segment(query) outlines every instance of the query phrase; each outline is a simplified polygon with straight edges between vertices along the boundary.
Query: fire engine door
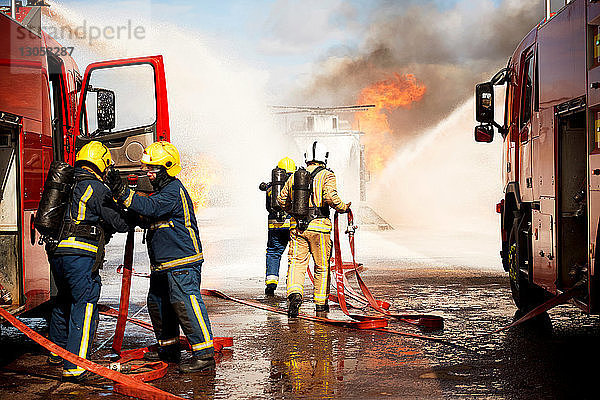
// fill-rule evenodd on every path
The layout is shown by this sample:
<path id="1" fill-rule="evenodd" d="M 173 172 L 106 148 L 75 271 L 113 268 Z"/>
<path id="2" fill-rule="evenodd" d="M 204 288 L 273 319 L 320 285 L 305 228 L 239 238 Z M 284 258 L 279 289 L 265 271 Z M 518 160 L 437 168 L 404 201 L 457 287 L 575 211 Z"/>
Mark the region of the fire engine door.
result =
<path id="1" fill-rule="evenodd" d="M 22 288 L 22 281 L 19 269 L 20 248 L 19 233 L 19 183 L 17 178 L 18 162 L 18 132 L 19 126 L 6 124 L 0 119 L 0 305 L 8 304 L 19 305 Z"/>
<path id="2" fill-rule="evenodd" d="M 102 141 L 109 149 L 116 167 L 124 174 L 138 174 L 141 166 L 140 162 L 144 148 L 155 140 L 170 140 L 168 109 L 164 66 L 162 56 L 143 57 L 94 63 L 88 66 L 84 75 L 77 116 L 76 131 L 76 150 L 92 140 Z M 137 187 L 141 190 L 151 190 L 151 186 L 146 176 L 140 176 Z"/>
<path id="3" fill-rule="evenodd" d="M 584 110 L 571 114 L 558 116 L 557 121 L 558 155 L 557 176 L 557 230 L 558 282 L 561 288 L 570 288 L 583 277 L 588 257 L 587 237 L 588 239 L 587 196 L 587 153 L 586 118 Z"/>
<path id="4" fill-rule="evenodd" d="M 525 60 L 522 72 L 521 99 L 519 118 L 519 158 L 520 162 L 518 179 L 520 184 L 520 193 L 522 201 L 530 202 L 533 201 L 532 156 L 532 116 L 534 115 L 533 108 L 534 84 L 534 58 L 531 51 Z"/>

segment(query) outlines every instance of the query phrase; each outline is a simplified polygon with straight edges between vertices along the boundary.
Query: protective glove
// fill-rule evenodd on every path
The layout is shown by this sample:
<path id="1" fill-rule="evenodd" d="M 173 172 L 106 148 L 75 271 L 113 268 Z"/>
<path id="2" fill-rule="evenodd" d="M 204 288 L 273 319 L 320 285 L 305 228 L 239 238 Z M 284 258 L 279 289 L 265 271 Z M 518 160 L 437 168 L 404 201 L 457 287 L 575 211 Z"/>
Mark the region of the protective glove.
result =
<path id="1" fill-rule="evenodd" d="M 347 205 L 346 210 L 345 209 L 344 213 L 348 213 L 350 210 L 351 202 L 349 202 L 345 205 Z"/>
<path id="2" fill-rule="evenodd" d="M 121 178 L 119 171 L 112 166 L 106 168 L 104 176 L 104 181 L 111 191 L 113 195 L 117 200 L 124 196 L 126 191 L 127 187 L 125 183 Z"/>
<path id="3" fill-rule="evenodd" d="M 129 211 L 126 214 L 126 220 L 128 224 L 132 227 L 138 226 L 143 229 L 147 229 L 151 226 L 150 220 L 146 217 L 139 214 L 131 210 L 127 210 Z"/>
<path id="4" fill-rule="evenodd" d="M 104 237 L 105 244 L 108 244 L 112 238 L 113 237 L 113 233 L 111 232 L 109 233 L 105 233 L 105 239 Z"/>

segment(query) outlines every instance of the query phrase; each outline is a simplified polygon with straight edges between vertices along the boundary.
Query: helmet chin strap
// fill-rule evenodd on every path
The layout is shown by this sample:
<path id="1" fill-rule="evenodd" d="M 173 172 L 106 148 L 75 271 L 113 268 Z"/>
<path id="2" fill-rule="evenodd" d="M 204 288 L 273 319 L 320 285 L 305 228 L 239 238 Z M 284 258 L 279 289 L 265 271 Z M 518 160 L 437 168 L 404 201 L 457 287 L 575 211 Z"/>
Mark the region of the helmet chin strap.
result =
<path id="1" fill-rule="evenodd" d="M 167 174 L 166 168 L 165 168 L 161 166 L 158 173 L 156 174 L 156 178 L 152 181 L 151 182 L 152 185 L 155 190 L 160 190 L 163 188 L 175 178 Z"/>
<path id="2" fill-rule="evenodd" d="M 91 164 L 80 162 L 76 165 L 87 171 L 91 173 L 97 178 L 102 181 L 102 173 L 100 173 L 96 166 L 92 166 Z"/>

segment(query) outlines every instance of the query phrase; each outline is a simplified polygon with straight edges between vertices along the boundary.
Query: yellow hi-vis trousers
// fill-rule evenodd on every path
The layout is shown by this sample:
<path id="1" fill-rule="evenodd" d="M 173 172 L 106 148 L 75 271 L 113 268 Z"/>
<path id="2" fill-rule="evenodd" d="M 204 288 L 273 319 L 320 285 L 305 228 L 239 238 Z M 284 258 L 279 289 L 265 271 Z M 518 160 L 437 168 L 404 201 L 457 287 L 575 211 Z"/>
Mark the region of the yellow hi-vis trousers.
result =
<path id="1" fill-rule="evenodd" d="M 329 233 L 310 231 L 308 230 L 300 232 L 296 227 L 290 229 L 290 238 L 288 262 L 287 287 L 287 295 L 295 293 L 303 294 L 303 287 L 307 268 L 309 264 L 309 255 L 312 255 L 315 264 L 314 269 L 314 303 L 321 305 L 325 304 L 329 293 L 329 263 L 332 246 Z"/>

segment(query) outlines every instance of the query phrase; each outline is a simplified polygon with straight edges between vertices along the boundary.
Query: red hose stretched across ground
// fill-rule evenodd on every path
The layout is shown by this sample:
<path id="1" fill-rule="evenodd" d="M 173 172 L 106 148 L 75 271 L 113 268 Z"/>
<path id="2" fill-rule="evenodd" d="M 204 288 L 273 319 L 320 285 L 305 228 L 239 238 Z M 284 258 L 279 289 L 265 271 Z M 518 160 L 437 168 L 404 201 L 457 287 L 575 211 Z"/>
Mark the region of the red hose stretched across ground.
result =
<path id="1" fill-rule="evenodd" d="M 133 378 L 79 357 L 58 346 L 32 330 L 4 309 L 0 307 L 0 315 L 27 336 L 48 350 L 77 365 L 99 375 L 116 382 L 115 392 L 143 399 L 156 400 L 181 400 L 181 397 L 162 391 L 143 382 L 161 377 L 166 373 L 166 364 L 161 362 L 145 364 L 133 367 L 132 370 L 145 367 L 151 370 L 137 375 Z M 343 270 L 348 268 L 342 261 L 339 239 L 338 216 L 336 212 L 335 218 L 334 233 L 335 269 L 338 302 L 345 314 L 351 317 L 356 321 L 345 321 L 300 314 L 298 318 L 347 328 L 371 330 L 438 342 L 458 347 L 463 347 L 440 338 L 399 331 L 387 328 L 388 321 L 386 318 L 349 314 L 345 300 L 344 288 L 347 284 Z M 364 297 L 371 307 L 385 316 L 405 320 L 416 320 L 415 325 L 426 326 L 429 318 L 437 316 L 392 314 L 381 306 L 387 303 L 376 300 L 364 283 L 356 267 L 352 221 L 352 215 L 349 213 L 349 224 L 350 246 L 353 259 L 352 264 Z M 579 284 L 563 293 L 550 299 L 513 323 L 484 335 L 471 336 L 471 339 L 485 336 L 511 328 L 573 298 L 579 290 Z M 117 316 L 123 321 L 129 321 L 150 330 L 150 324 L 127 317 L 129 287 L 130 283 L 130 274 L 127 283 L 124 275 L 124 282 L 127 289 L 127 302 L 121 301 L 120 312 L 106 307 L 101 312 L 106 315 Z M 225 299 L 258 308 L 287 315 L 285 310 L 250 301 L 237 299 L 226 295 L 220 291 L 203 289 L 201 294 Z M 124 351 L 120 362 L 124 363 L 133 359 L 140 359 L 149 348 Z M 215 349 L 232 345 L 232 338 L 215 338 Z M 133 253 L 133 247 L 126 246 L 125 264 L 128 264 L 128 256 Z M 436 324 L 435 317 L 432 324 Z"/>
<path id="2" fill-rule="evenodd" d="M 74 364 L 94 373 L 118 383 L 115 387 L 115 391 L 125 395 L 148 400 L 184 400 L 180 397 L 163 391 L 147 384 L 139 380 L 120 373 L 73 354 L 42 336 L 27 326 L 7 311 L 0 307 L 0 315 L 28 337 L 48 350 L 56 354 Z"/>
<path id="3" fill-rule="evenodd" d="M 349 236 L 349 242 L 352 259 L 352 263 L 357 280 L 363 294 L 370 307 L 387 317 L 392 318 L 424 328 L 434 330 L 443 328 L 443 318 L 439 316 L 418 314 L 394 314 L 388 311 L 389 303 L 377 300 L 364 282 L 358 270 L 355 255 L 354 232 L 356 228 L 353 221 L 353 213 L 349 209 L 347 213 L 348 221 L 348 228 L 346 232 Z M 336 212 L 334 218 L 334 237 L 333 241 L 334 255 L 334 266 L 333 271 L 336 278 L 336 287 L 338 294 L 338 299 L 343 312 L 347 315 L 352 316 L 348 313 L 345 301 L 345 291 L 350 287 L 345 277 L 343 263 L 341 253 L 341 248 L 339 230 L 339 213 Z"/>
<path id="4" fill-rule="evenodd" d="M 225 347 L 231 347 L 233 344 L 233 337 L 213 337 L 214 350 L 217 352 L 221 351 Z M 111 317 L 116 318 L 120 315 L 119 311 L 106 305 L 99 305 L 99 310 L 100 314 Z M 152 325 L 144 321 L 135 318 L 127 317 L 126 320 L 136 325 L 148 330 L 153 331 Z M 126 350 L 121 353 L 122 359 L 125 353 L 130 355 L 134 352 L 142 351 L 139 358 L 143 357 L 143 353 L 148 352 L 147 348 L 141 348 L 143 349 Z M 186 348 L 191 349 L 186 337 L 180 336 L 180 341 L 184 346 Z"/>
<path id="5" fill-rule="evenodd" d="M 404 322 L 424 328 L 434 330 L 443 328 L 443 321 L 442 317 L 433 315 L 411 314 L 393 314 L 381 306 L 381 301 L 376 300 L 364 282 L 356 266 L 355 256 L 354 233 L 355 229 L 352 212 L 348 210 L 348 227 L 347 232 L 349 236 L 349 242 L 352 258 L 352 263 L 357 280 L 365 298 L 368 300 L 369 306 L 387 317 L 391 317 Z M 566 291 L 556 296 L 549 299 L 516 321 L 508 325 L 491 332 L 481 335 L 474 335 L 469 337 L 469 340 L 486 336 L 506 330 L 523 323 L 545 312 L 558 305 L 563 304 L 577 295 L 583 283 L 579 283 Z M 336 260 L 335 265 L 336 280 L 346 283 L 344 270 L 341 260 L 341 253 L 339 237 L 338 215 L 337 211 L 334 217 L 334 247 Z M 338 289 L 344 290 L 344 285 L 340 287 L 338 283 Z M 387 329 L 381 329 L 381 331 L 390 331 Z"/>
<path id="6" fill-rule="evenodd" d="M 388 319 L 383 318 L 355 315 L 356 318 L 364 318 L 364 320 L 349 321 L 347 320 L 339 320 L 309 315 L 300 312 L 298 318 L 315 322 L 352 329 L 366 330 L 370 330 L 403 336 L 442 343 L 456 347 L 463 347 L 459 345 L 440 338 L 428 336 L 407 332 L 399 331 L 387 328 Z M 211 289 L 202 289 L 202 295 L 215 297 L 231 301 L 272 312 L 278 313 L 283 315 L 287 315 L 287 311 L 282 309 L 251 301 L 236 298 L 225 294 L 217 290 Z"/>
<path id="7" fill-rule="evenodd" d="M 317 322 L 354 329 L 368 329 L 382 332 L 438 342 L 458 347 L 462 346 L 441 338 L 394 330 L 387 327 L 387 318 L 391 318 L 423 328 L 433 330 L 443 328 L 443 320 L 441 316 L 418 314 L 395 314 L 388 311 L 389 303 L 375 298 L 364 282 L 359 272 L 355 257 L 353 214 L 349 210 L 348 215 L 348 228 L 346 232 L 349 236 L 349 242 L 352 258 L 352 263 L 342 261 L 341 250 L 339 235 L 339 216 L 337 212 L 334 217 L 334 246 L 333 271 L 336 281 L 337 295 L 330 295 L 330 299 L 338 302 L 343 312 L 356 321 L 346 321 L 301 314 L 298 318 Z M 484 336 L 510 328 L 536 316 L 558 304 L 562 304 L 574 296 L 574 291 L 569 291 L 550 300 L 515 322 L 488 334 L 471 336 L 472 338 Z M 227 295 L 217 290 L 202 289 L 202 294 L 236 302 L 257 308 L 286 315 L 285 310 L 254 302 L 235 298 Z M 384 316 L 382 317 L 352 314 L 348 313 L 348 307 L 361 308 L 360 306 L 353 307 L 346 302 L 346 294 L 351 298 L 374 309 Z M 363 295 L 356 292 L 350 287 L 344 270 L 352 270 L 355 274 Z M 143 326 L 144 322 L 128 319 L 133 323 Z M 312 273 L 308 270 L 309 276 L 312 280 Z"/>

